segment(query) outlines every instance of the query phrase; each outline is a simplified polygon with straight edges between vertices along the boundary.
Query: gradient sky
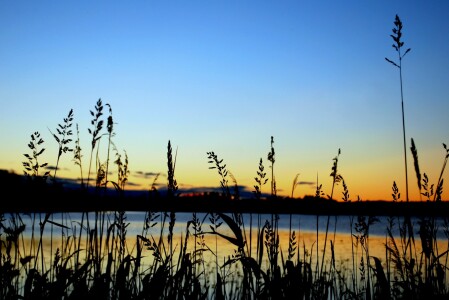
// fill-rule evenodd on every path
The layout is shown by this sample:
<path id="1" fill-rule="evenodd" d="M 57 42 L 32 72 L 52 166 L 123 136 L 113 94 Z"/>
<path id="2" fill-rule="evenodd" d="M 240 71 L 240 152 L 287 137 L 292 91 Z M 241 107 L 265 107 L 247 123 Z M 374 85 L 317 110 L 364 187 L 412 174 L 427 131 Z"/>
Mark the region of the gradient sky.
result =
<path id="1" fill-rule="evenodd" d="M 113 140 L 120 152 L 127 151 L 129 158 L 130 182 L 149 189 L 153 179 L 138 174 L 166 172 L 166 156 L 168 139 L 178 149 L 175 175 L 180 187 L 219 187 L 220 178 L 215 170 L 210 171 L 206 152 L 214 151 L 240 184 L 252 191 L 260 157 L 270 174 L 267 155 L 270 150 L 270 137 L 274 135 L 276 158 L 274 169 L 280 195 L 290 195 L 294 176 L 300 173 L 295 196 L 315 194 L 317 176 L 325 194 L 331 194 L 332 179 L 330 175 L 333 159 L 340 147 L 339 172 L 347 183 L 351 199 L 390 199 L 393 181 L 397 182 L 401 195 L 405 200 L 405 181 L 399 70 L 385 61 L 385 57 L 398 60 L 390 36 L 396 13 L 402 19 L 404 48 L 412 48 L 403 61 L 403 80 L 410 194 L 410 199 L 420 199 L 409 144 L 413 137 L 418 149 L 421 172 L 427 174 L 431 183 L 437 183 L 445 153 L 442 143 L 449 143 L 449 1 L 291 1 L 0 1 L 0 168 L 23 173 L 23 153 L 31 153 L 27 146 L 32 132 L 39 131 L 46 142 L 42 162 L 56 165 L 58 145 L 50 134 L 73 107 L 79 129 L 86 171 L 90 152 L 90 113 L 99 98 L 112 106 L 116 135 Z M 79 172 L 68 153 L 61 158 L 59 176 L 77 177 Z M 342 186 L 338 185 L 333 198 L 341 199 Z M 449 199 L 449 186 L 445 185 L 443 199 Z M 158 183 L 165 184 L 166 177 L 161 176 Z M 261 191 L 269 192 L 269 182 Z M 102 151 L 100 159 L 107 159 Z"/>

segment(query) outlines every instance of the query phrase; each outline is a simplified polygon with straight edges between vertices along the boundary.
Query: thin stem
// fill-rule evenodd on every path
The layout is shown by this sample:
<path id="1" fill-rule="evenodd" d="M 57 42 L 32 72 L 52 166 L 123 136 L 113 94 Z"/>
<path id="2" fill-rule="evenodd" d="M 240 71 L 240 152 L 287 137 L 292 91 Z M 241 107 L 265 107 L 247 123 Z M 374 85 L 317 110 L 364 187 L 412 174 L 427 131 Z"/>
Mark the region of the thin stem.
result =
<path id="1" fill-rule="evenodd" d="M 400 82 L 401 100 L 402 116 L 403 134 L 404 154 L 405 173 L 406 185 L 406 201 L 409 202 L 408 183 L 408 177 L 407 156 L 406 136 L 405 125 L 405 117 L 404 108 L 403 93 L 402 72 L 402 59 L 401 54 L 399 48 L 399 66 Z"/>

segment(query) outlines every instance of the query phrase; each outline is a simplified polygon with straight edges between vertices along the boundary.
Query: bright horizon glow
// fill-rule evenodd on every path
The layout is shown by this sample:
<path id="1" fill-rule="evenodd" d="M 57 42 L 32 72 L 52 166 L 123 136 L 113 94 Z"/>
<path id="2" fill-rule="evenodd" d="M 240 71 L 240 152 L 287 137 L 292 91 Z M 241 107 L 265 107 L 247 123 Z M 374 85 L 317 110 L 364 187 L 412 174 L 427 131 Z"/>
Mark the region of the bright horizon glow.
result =
<path id="1" fill-rule="evenodd" d="M 73 108 L 74 122 L 79 124 L 84 174 L 86 178 L 90 153 L 90 112 L 99 98 L 112 106 L 116 134 L 113 141 L 122 155 L 126 151 L 129 157 L 130 189 L 137 183 L 144 189 L 151 187 L 152 177 L 141 178 L 143 173 L 167 173 L 167 144 L 169 139 L 174 150 L 178 149 L 175 174 L 179 187 L 220 187 L 220 178 L 215 170 L 209 170 L 206 152 L 214 151 L 239 183 L 252 190 L 261 157 L 269 180 L 262 191 L 269 194 L 271 174 L 267 155 L 270 150 L 270 137 L 274 136 L 275 160 L 274 168 L 279 195 L 290 196 L 294 175 L 300 174 L 294 197 L 315 194 L 317 177 L 326 195 L 331 194 L 332 180 L 330 176 L 333 159 L 341 148 L 338 169 L 348 187 L 351 200 L 391 200 L 393 180 L 399 185 L 401 200 L 405 200 L 405 183 L 399 72 L 383 58 L 397 59 L 391 36 L 395 14 L 399 15 L 404 25 L 402 39 L 411 51 L 403 60 L 403 82 L 410 200 L 420 200 L 409 140 L 414 139 L 417 147 L 421 172 L 428 175 L 430 184 L 437 184 L 445 153 L 441 143 L 449 144 L 449 72 L 449 2 L 385 1 L 369 3 L 351 1 L 330 3 L 323 1 L 213 2 L 195 1 L 115 3 L 107 1 L 66 3 L 22 1 L 0 3 L 0 133 L 1 147 L 0 168 L 23 174 L 24 153 L 31 153 L 27 146 L 32 132 L 39 131 L 45 141 L 42 161 L 55 166 L 58 146 L 51 134 Z M 72 162 L 73 154 L 62 154 L 57 177 L 79 177 L 79 168 Z M 334 199 L 342 199 L 342 187 L 339 183 L 334 192 Z M 443 187 L 443 200 L 449 200 L 448 179 Z M 104 162 L 106 141 L 102 139 L 100 159 Z M 161 176 L 157 183 L 165 186 L 167 177 Z"/>

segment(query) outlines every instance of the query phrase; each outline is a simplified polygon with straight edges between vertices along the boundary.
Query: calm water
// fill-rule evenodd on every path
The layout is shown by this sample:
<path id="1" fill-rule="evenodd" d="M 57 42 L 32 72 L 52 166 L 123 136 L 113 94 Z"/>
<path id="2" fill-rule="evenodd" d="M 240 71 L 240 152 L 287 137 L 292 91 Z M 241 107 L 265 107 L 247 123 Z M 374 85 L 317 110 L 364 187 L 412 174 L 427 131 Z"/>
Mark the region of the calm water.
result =
<path id="1" fill-rule="evenodd" d="M 335 230 L 338 235 L 351 234 L 351 228 L 354 235 L 356 232 L 355 225 L 358 221 L 357 216 L 325 216 L 303 215 L 278 215 L 278 226 L 279 230 L 284 231 L 293 230 L 297 233 L 303 232 L 307 233 L 319 231 L 320 233 L 324 233 L 328 224 L 328 231 L 333 234 Z M 126 219 L 125 222 L 130 224 L 127 228 L 127 234 L 132 235 L 141 234 L 143 229 L 146 215 L 144 212 L 125 212 Z M 71 227 L 79 226 L 82 217 L 81 213 L 55 213 L 51 215 L 51 220 L 56 223 Z M 249 230 L 250 226 L 256 229 L 258 225 L 263 226 L 265 221 L 272 222 L 274 216 L 266 214 L 242 214 L 242 219 L 245 230 Z M 388 217 L 377 217 L 372 219 L 372 223 L 369 227 L 369 235 L 372 237 L 385 237 L 388 221 Z M 192 213 L 175 213 L 175 232 L 178 233 L 186 229 L 187 222 L 192 220 Z M 437 234 L 438 238 L 445 239 L 444 228 L 444 223 L 442 219 L 436 218 L 436 224 L 438 228 Z M 210 225 L 210 215 L 205 213 L 197 213 L 196 216 L 206 227 Z M 28 214 L 22 214 L 22 219 L 27 226 L 27 230 L 30 229 L 33 222 L 33 216 Z M 404 221 L 402 217 L 393 217 L 395 226 L 393 231 L 395 236 L 399 235 L 397 224 Z M 412 218 L 411 221 L 413 225 L 415 234 L 419 233 L 420 218 Z M 94 225 L 95 213 L 91 213 L 84 217 L 84 221 L 89 220 L 91 229 Z M 114 222 L 114 213 L 105 212 L 105 222 Z M 164 218 L 164 213 L 156 213 L 159 217 L 155 219 L 156 226 L 161 224 Z M 35 216 L 37 221 L 41 221 L 45 218 L 45 214 L 36 214 Z M 48 234 L 56 227 L 46 226 L 44 233 Z M 165 222 L 169 223 L 169 216 L 167 213 Z M 364 222 L 368 222 L 368 217 L 366 217 Z M 8 219 L 7 214 L 4 218 Z M 259 218 L 261 224 L 258 223 Z"/>
<path id="2" fill-rule="evenodd" d="M 357 243 L 356 237 L 363 233 L 356 230 L 359 219 L 355 216 L 336 216 L 288 215 L 279 215 L 278 223 L 280 246 L 281 251 L 287 252 L 290 233 L 294 231 L 299 251 L 308 252 L 307 254 L 320 256 L 324 249 L 325 234 L 327 228 L 327 247 L 330 247 L 328 241 L 332 240 L 339 260 L 344 261 L 349 259 L 353 250 L 352 244 Z M 144 236 L 149 235 L 157 240 L 162 232 L 163 239 L 168 233 L 170 218 L 169 214 L 158 213 L 154 214 L 152 222 L 147 223 L 150 227 L 146 226 L 146 212 L 125 212 L 125 217 L 127 245 L 132 248 L 138 235 Z M 53 223 L 47 223 L 44 229 L 44 237 L 57 241 L 62 236 L 78 235 L 82 217 L 82 213 L 54 213 L 49 220 Z M 254 254 L 256 250 L 256 241 L 258 232 L 264 225 L 266 221 L 272 223 L 274 215 L 242 214 L 242 224 L 240 228 L 248 243 L 247 247 L 248 253 Z M 368 226 L 370 254 L 381 258 L 385 256 L 386 231 L 389 221 L 387 217 L 381 217 L 370 220 L 373 222 Z M 201 223 L 201 229 L 205 234 L 205 238 L 214 245 L 219 242 L 219 257 L 226 257 L 233 253 L 235 246 L 222 238 L 210 233 L 210 215 L 199 212 L 196 216 Z M 188 222 L 193 218 L 193 213 L 175 213 L 174 236 L 173 241 L 179 247 L 182 238 L 186 236 Z M 45 214 L 37 214 L 33 215 L 20 215 L 26 226 L 26 236 L 31 237 L 34 222 L 34 236 L 39 234 L 39 223 L 44 221 Z M 114 213 L 104 213 L 97 216 L 97 228 L 106 236 L 107 231 L 114 222 Z M 444 233 L 444 224 L 441 219 L 437 219 L 437 237 L 445 251 L 447 247 L 447 239 Z M 83 220 L 83 226 L 87 229 L 87 219 L 91 230 L 95 228 L 96 213 L 89 213 Z M 229 236 L 234 234 L 223 220 L 218 221 L 222 223 L 217 231 Z M 392 231 L 395 237 L 399 239 L 399 223 L 403 222 L 403 218 L 394 218 L 394 226 Z M 419 248 L 419 218 L 413 218 L 414 233 Z M 192 227 L 190 225 L 189 232 L 193 235 Z M 367 216 L 364 220 L 365 224 L 369 221 Z M 57 225 L 62 223 L 67 229 Z"/>
<path id="3" fill-rule="evenodd" d="M 5 215 L 0 228 L 0 238 L 3 244 L 8 236 L 8 228 L 16 228 L 24 223 L 25 229 L 18 239 L 19 258 L 29 256 L 42 273 L 53 270 L 52 263 L 57 255 L 68 260 L 71 267 L 76 266 L 75 257 L 81 264 L 87 260 L 86 253 L 95 253 L 105 268 L 108 253 L 113 252 L 123 258 L 115 258 L 114 262 L 120 263 L 125 256 L 137 257 L 138 245 L 142 245 L 140 275 L 144 273 L 155 265 L 156 252 L 150 244 L 158 245 L 163 257 L 172 259 L 170 266 L 175 270 L 181 248 L 185 248 L 195 262 L 200 254 L 201 265 L 193 264 L 207 284 L 214 284 L 217 272 L 238 277 L 242 275 L 239 263 L 226 263 L 238 253 L 238 247 L 231 241 L 236 238 L 231 225 L 218 217 L 214 226 L 210 214 L 177 213 L 173 215 L 162 213 L 149 214 L 141 212 L 126 212 L 121 215 L 111 212 L 96 213 L 55 213 L 51 215 L 33 214 Z M 399 233 L 403 218 L 391 219 L 384 217 L 370 219 L 351 216 L 279 215 L 277 220 L 275 215 L 242 214 L 240 221 L 236 223 L 246 242 L 244 246 L 245 255 L 257 259 L 262 252 L 261 268 L 265 273 L 270 269 L 269 250 L 267 235 L 267 228 L 277 223 L 278 228 L 276 232 L 279 239 L 277 265 L 282 266 L 288 255 L 293 253 L 292 262 L 307 262 L 311 266 L 314 276 L 319 273 L 320 268 L 330 271 L 332 263 L 342 277 L 351 278 L 356 273 L 355 278 L 361 278 L 360 269 L 361 261 L 370 261 L 374 256 L 380 260 L 384 269 L 388 268 L 387 261 L 393 261 L 386 250 L 386 245 L 391 245 L 391 240 L 387 236 L 387 227 L 393 223 L 392 232 L 399 251 L 404 251 L 405 247 Z M 442 260 L 447 260 L 448 240 L 445 234 L 447 227 L 442 219 L 435 219 L 437 243 L 433 245 L 436 255 L 443 254 Z M 417 261 L 423 257 L 420 235 L 420 224 L 422 220 L 418 218 L 412 218 L 415 241 L 413 246 Z M 46 224 L 42 228 L 42 243 L 40 243 L 41 229 L 40 224 Z M 294 247 L 289 253 L 289 246 L 293 240 Z M 6 250 L 4 246 L 0 248 L 2 256 Z M 227 281 L 226 285 L 230 288 L 233 282 Z M 213 226 L 219 234 L 213 234 Z M 191 222 L 196 216 L 196 224 Z M 257 244 L 262 246 L 262 250 L 258 249 Z M 173 233 L 170 237 L 170 227 Z"/>

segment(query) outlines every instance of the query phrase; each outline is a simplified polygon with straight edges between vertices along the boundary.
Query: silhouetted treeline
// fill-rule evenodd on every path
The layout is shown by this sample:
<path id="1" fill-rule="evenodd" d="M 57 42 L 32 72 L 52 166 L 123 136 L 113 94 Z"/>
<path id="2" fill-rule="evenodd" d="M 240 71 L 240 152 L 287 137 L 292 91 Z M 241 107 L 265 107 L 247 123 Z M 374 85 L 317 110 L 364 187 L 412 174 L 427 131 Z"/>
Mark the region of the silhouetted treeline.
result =
<path id="1" fill-rule="evenodd" d="M 3 193 L 0 208 L 0 212 L 79 211 L 163 211 L 186 212 L 230 212 L 280 214 L 342 215 L 372 215 L 376 216 L 389 215 L 442 216 L 449 216 L 449 202 L 445 201 L 437 202 L 412 202 L 374 201 L 353 201 L 343 202 L 309 196 L 302 198 L 275 197 L 258 200 L 254 198 L 242 198 L 238 200 L 231 200 L 217 192 L 205 192 L 200 194 L 185 196 L 181 194 L 174 196 L 168 196 L 162 191 L 136 191 L 126 194 L 120 194 L 112 189 L 106 190 L 93 188 L 88 191 L 84 189 L 64 188 L 63 184 L 36 181 L 29 178 L 2 170 L 0 170 L 0 180 Z"/>

